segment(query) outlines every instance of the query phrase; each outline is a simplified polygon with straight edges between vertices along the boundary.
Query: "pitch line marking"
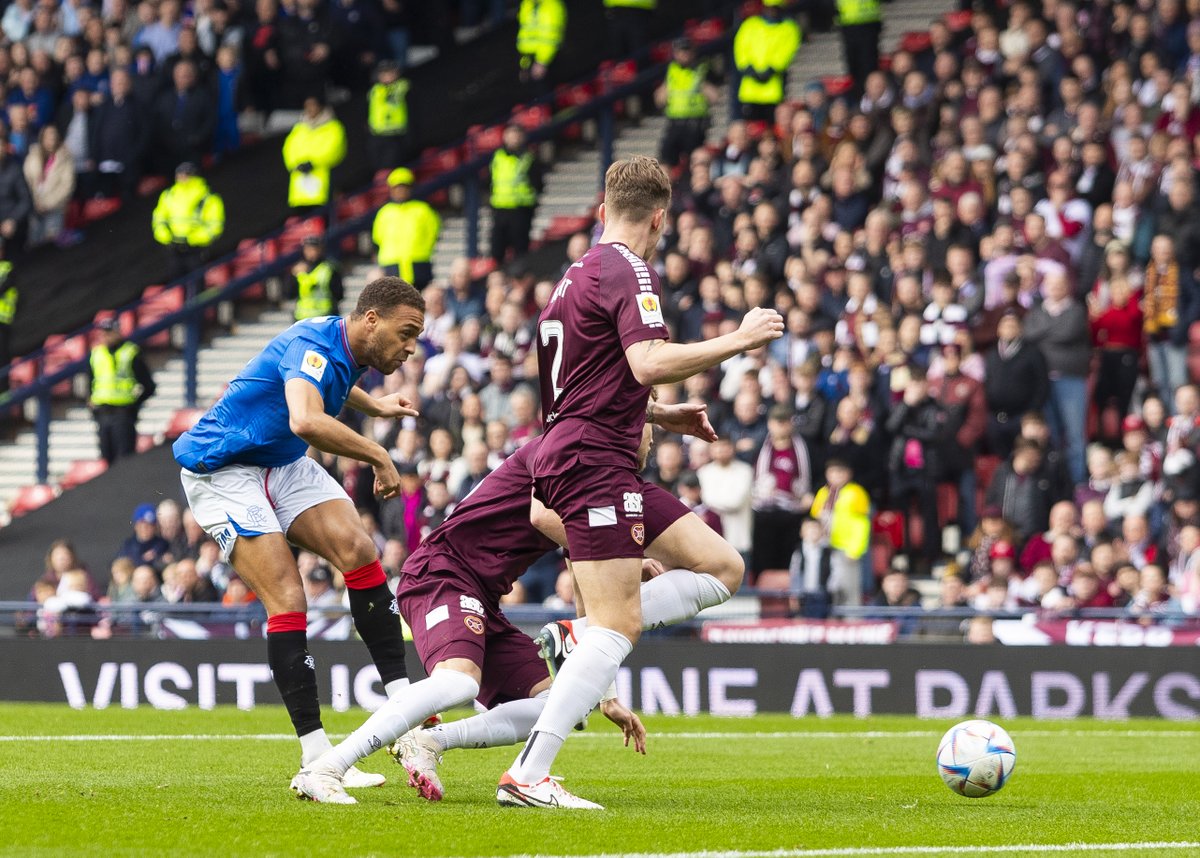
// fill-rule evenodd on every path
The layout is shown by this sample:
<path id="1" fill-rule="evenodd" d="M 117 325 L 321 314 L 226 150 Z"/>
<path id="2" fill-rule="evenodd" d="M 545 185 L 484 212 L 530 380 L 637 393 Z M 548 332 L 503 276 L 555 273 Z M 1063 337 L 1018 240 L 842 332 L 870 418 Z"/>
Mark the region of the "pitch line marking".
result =
<path id="1" fill-rule="evenodd" d="M 527 854 L 510 856 L 506 858 L 835 858 L 865 856 L 944 855 L 1015 853 L 1071 853 L 1122 852 L 1141 850 L 1179 850 L 1200 848 L 1200 842 L 1150 841 L 1150 842 L 1039 844 L 870 847 L 853 847 L 802 849 L 786 849 L 763 851 L 707 851 L 664 853 L 600 853 L 592 855 L 558 856 Z"/>
<path id="2" fill-rule="evenodd" d="M 649 733 L 648 738 L 654 740 L 684 739 L 689 740 L 750 740 L 813 739 L 821 740 L 858 739 L 933 738 L 943 735 L 941 730 L 923 731 L 895 731 L 755 732 L 669 732 Z M 274 733 L 240 734 L 77 734 L 53 735 L 0 735 L 0 742 L 83 742 L 104 741 L 119 742 L 142 741 L 290 741 L 296 738 L 292 733 Z M 1200 738 L 1200 728 L 1193 730 L 1078 730 L 1068 731 L 1042 730 L 1018 730 L 1020 737 L 1054 738 L 1066 736 L 1076 737 L 1135 738 Z M 589 739 L 609 740 L 613 733 L 597 731 L 572 735 L 572 740 Z M 341 739 L 347 734 L 331 734 L 330 738 Z"/>

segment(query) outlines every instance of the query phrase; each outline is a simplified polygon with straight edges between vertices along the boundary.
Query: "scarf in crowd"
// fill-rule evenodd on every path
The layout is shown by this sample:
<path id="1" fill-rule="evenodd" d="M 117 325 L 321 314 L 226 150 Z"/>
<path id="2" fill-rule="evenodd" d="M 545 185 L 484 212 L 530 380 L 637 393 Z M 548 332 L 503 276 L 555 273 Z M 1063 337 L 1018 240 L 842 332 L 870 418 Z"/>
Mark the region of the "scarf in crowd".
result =
<path id="1" fill-rule="evenodd" d="M 1178 321 L 1178 288 L 1179 268 L 1178 263 L 1172 263 L 1161 274 L 1157 265 L 1151 264 L 1147 269 L 1144 293 L 1144 331 L 1151 336 L 1162 333 L 1176 325 Z"/>

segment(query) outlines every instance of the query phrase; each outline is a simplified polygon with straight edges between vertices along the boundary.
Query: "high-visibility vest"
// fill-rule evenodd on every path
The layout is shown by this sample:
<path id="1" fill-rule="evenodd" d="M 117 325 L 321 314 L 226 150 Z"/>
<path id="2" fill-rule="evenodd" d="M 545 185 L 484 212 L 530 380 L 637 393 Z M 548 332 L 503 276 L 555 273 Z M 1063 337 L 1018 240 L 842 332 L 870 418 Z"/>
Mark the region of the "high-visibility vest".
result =
<path id="1" fill-rule="evenodd" d="M 502 148 L 495 152 L 491 164 L 492 189 L 491 194 L 491 206 L 495 209 L 509 209 L 536 206 L 537 194 L 529 180 L 529 175 L 534 159 L 532 153 L 527 152 L 520 155 L 512 155 Z"/>
<path id="2" fill-rule="evenodd" d="M 561 0 L 522 0 L 518 15 L 519 28 L 517 38 L 517 52 L 523 56 L 532 56 L 537 63 L 547 65 L 552 62 L 561 43 L 566 23 L 566 10 Z"/>
<path id="3" fill-rule="evenodd" d="M 129 406 L 137 401 L 136 391 L 137 383 L 133 370 L 133 361 L 140 351 L 134 343 L 125 342 L 112 353 L 103 343 L 91 349 L 90 364 L 93 377 L 91 396 L 91 403 L 96 405 Z"/>
<path id="4" fill-rule="evenodd" d="M 183 244 L 192 247 L 207 247 L 223 233 L 225 221 L 224 203 L 220 196 L 210 191 L 204 179 L 198 176 L 190 176 L 163 191 L 152 215 L 153 234 L 156 240 L 162 245 Z"/>
<path id="5" fill-rule="evenodd" d="M 398 135 L 406 132 L 408 127 L 408 112 L 406 100 L 409 84 L 406 79 L 399 79 L 389 84 L 377 83 L 370 89 L 368 99 L 368 123 L 370 132 L 375 135 L 386 136 Z"/>
<path id="6" fill-rule="evenodd" d="M 840 26 L 849 26 L 862 24 L 879 23 L 882 19 L 879 0 L 837 0 L 838 17 Z"/>
<path id="7" fill-rule="evenodd" d="M 611 8 L 634 8 L 652 10 L 656 8 L 657 0 L 604 0 L 604 6 Z"/>
<path id="8" fill-rule="evenodd" d="M 786 18 L 774 23 L 760 16 L 752 16 L 744 21 L 736 33 L 734 43 L 734 62 L 739 71 L 752 68 L 761 71 L 769 71 L 773 73 L 767 81 L 761 82 L 743 72 L 738 92 L 738 101 L 747 104 L 779 104 L 784 98 L 783 75 L 795 56 L 801 40 L 800 30 L 795 21 Z"/>
<path id="9" fill-rule="evenodd" d="M 333 315 L 335 311 L 331 282 L 334 271 L 332 264 L 328 260 L 323 260 L 310 271 L 295 274 L 298 286 L 298 298 L 295 309 L 295 319 L 299 320 L 322 316 Z"/>
<path id="10" fill-rule="evenodd" d="M 707 67 L 704 63 L 693 67 L 685 67 L 672 61 L 668 67 L 665 80 L 666 88 L 666 98 L 665 115 L 671 119 L 690 119 L 707 117 L 709 113 L 709 105 L 702 89 L 707 77 Z"/>
<path id="11" fill-rule="evenodd" d="M 843 552 L 851 559 L 859 559 L 866 553 L 870 542 L 870 500 L 866 491 L 856 483 L 848 483 L 840 489 L 834 501 L 830 523 L 830 546 Z M 810 513 L 815 519 L 820 517 L 827 503 L 830 490 L 828 486 L 824 486 L 816 494 Z"/>
<path id="12" fill-rule="evenodd" d="M 18 297 L 18 292 L 15 285 L 9 285 L 5 288 L 13 267 L 10 261 L 0 261 L 0 287 L 4 290 L 0 295 L 0 325 L 11 325 L 15 315 Z"/>
<path id="13" fill-rule="evenodd" d="M 291 172 L 288 201 L 289 206 L 325 205 L 329 200 L 331 171 L 344 160 L 346 153 L 346 136 L 344 126 L 336 119 L 330 119 L 315 127 L 304 121 L 297 123 L 286 138 L 283 147 L 283 156 L 287 169 Z M 311 163 L 312 169 L 307 173 L 301 172 L 297 167 L 306 162 Z"/>
<path id="14" fill-rule="evenodd" d="M 378 249 L 378 262 L 381 266 L 398 265 L 399 277 L 411 283 L 413 277 L 413 264 L 428 262 L 432 259 L 440 231 L 441 221 L 435 210 L 422 200 L 408 200 L 402 203 L 390 202 L 380 208 L 373 223 L 372 238 Z"/>

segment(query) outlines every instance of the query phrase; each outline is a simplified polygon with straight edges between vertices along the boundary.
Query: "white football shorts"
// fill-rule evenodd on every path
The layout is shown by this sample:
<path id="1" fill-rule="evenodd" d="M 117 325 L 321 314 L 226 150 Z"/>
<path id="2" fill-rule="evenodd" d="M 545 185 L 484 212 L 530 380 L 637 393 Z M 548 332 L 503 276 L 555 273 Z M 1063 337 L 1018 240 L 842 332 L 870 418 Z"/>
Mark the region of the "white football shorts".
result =
<path id="1" fill-rule="evenodd" d="M 222 557 L 227 563 L 238 536 L 255 536 L 276 532 L 286 534 L 297 517 L 306 510 L 330 500 L 350 500 L 341 485 L 311 458 L 304 457 L 284 466 L 268 467 L 234 464 L 203 474 L 181 469 L 181 480 L 187 499 L 198 524 L 218 543 Z"/>

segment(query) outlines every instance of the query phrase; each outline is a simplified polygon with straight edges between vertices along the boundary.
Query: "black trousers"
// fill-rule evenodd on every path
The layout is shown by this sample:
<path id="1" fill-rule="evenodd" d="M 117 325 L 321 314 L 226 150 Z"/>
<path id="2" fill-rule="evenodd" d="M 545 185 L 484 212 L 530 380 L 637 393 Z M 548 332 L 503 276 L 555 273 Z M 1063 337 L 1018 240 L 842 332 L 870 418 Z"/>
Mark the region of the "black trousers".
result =
<path id="1" fill-rule="evenodd" d="M 912 500 L 916 499 L 923 526 L 924 533 L 921 555 L 926 561 L 936 560 L 941 554 L 942 536 L 938 521 L 936 480 L 919 470 L 901 469 L 892 473 L 892 498 L 902 512 L 905 529 L 904 537 L 910 564 L 910 569 L 914 569 L 918 556 L 911 533 L 909 512 Z"/>
<path id="2" fill-rule="evenodd" d="M 133 454 L 136 450 L 137 435 L 136 430 L 137 406 L 123 406 L 101 405 L 95 407 L 94 414 L 97 424 L 100 449 L 102 458 L 110 465 L 119 458 Z"/>
<path id="3" fill-rule="evenodd" d="M 646 44 L 648 28 L 653 18 L 653 12 L 649 10 L 620 7 L 606 9 L 608 45 L 608 57 L 614 59 L 621 59 L 635 53 Z"/>
<path id="4" fill-rule="evenodd" d="M 854 97 L 861 95 L 868 75 L 879 68 L 879 41 L 882 24 L 878 23 L 858 24 L 841 27 L 844 55 L 848 72 L 854 82 Z"/>
<path id="5" fill-rule="evenodd" d="M 410 134 L 386 135 L 369 134 L 366 141 L 368 156 L 373 170 L 378 171 L 386 169 L 392 169 L 401 165 L 410 157 Z"/>
<path id="6" fill-rule="evenodd" d="M 776 104 L 767 104 L 739 103 L 740 108 L 741 118 L 748 122 L 762 121 L 770 124 L 774 122 Z"/>
<path id="7" fill-rule="evenodd" d="M 792 555 L 799 541 L 799 530 L 803 517 L 803 513 L 780 509 L 765 509 L 753 511 L 752 535 L 753 543 L 751 559 L 752 571 L 755 576 L 765 569 L 788 569 Z"/>
<path id="8" fill-rule="evenodd" d="M 413 271 L 412 284 L 416 289 L 421 290 L 428 286 L 433 279 L 431 262 L 413 262 Z M 384 275 L 400 277 L 399 264 L 381 266 Z"/>
<path id="9" fill-rule="evenodd" d="M 492 209 L 493 223 L 491 233 L 491 257 L 499 265 L 503 264 L 510 249 L 517 258 L 524 255 L 529 251 L 530 233 L 534 210 L 533 206 L 508 209 Z"/>
<path id="10" fill-rule="evenodd" d="M 1094 401 L 1099 411 L 1113 405 L 1123 418 L 1127 413 L 1138 378 L 1139 360 L 1137 351 L 1121 349 L 1108 349 L 1100 351 L 1100 366 L 1094 391 Z"/>
<path id="11" fill-rule="evenodd" d="M 184 244 L 172 244 L 167 247 L 168 259 L 168 280 L 181 279 L 194 272 L 202 266 L 208 257 L 208 247 L 194 247 Z"/>
<path id="12" fill-rule="evenodd" d="M 678 165 L 682 159 L 688 158 L 692 152 L 704 143 L 708 122 L 707 118 L 694 118 L 690 119 L 670 119 L 660 143 L 659 161 L 669 169 Z"/>

